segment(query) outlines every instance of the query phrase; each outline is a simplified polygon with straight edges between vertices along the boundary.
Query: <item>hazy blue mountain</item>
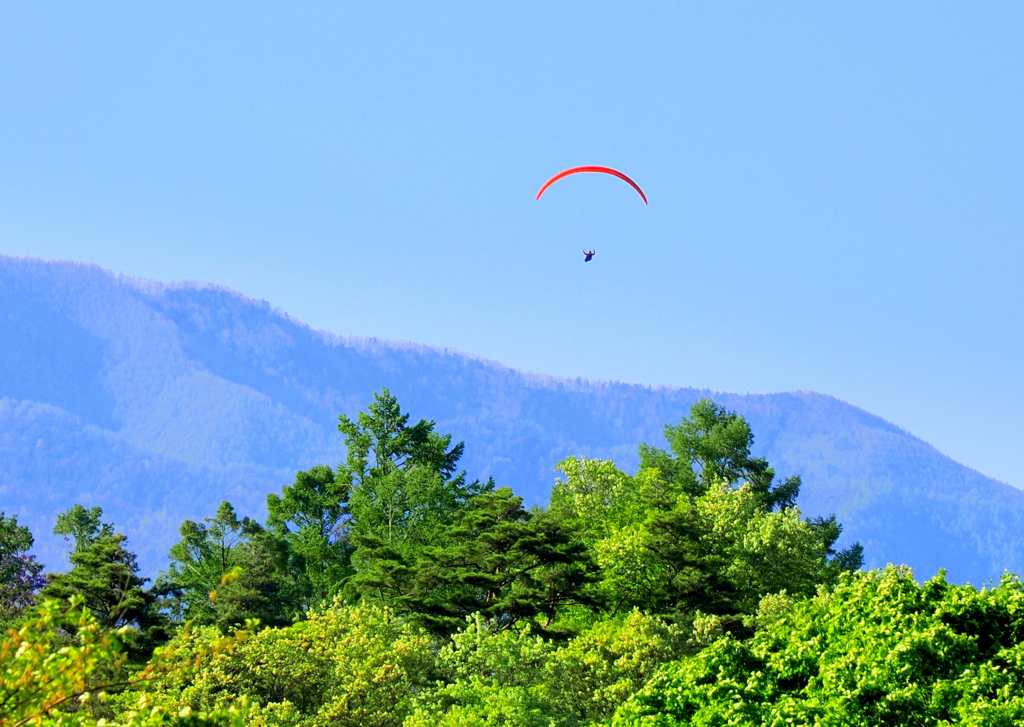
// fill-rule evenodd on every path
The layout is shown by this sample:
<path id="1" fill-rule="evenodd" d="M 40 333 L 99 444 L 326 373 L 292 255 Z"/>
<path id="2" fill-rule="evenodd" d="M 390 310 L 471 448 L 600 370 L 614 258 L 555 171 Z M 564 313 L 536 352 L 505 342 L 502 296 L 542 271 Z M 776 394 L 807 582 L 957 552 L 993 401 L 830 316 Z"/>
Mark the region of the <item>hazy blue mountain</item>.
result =
<path id="1" fill-rule="evenodd" d="M 741 395 L 534 376 L 456 352 L 371 340 L 345 339 L 318 332 L 261 302 L 212 286 L 169 286 L 119 277 L 93 266 L 0 257 L 0 509 L 15 514 L 37 535 L 37 554 L 52 568 L 64 564 L 64 543 L 51 533 L 56 513 L 74 504 L 97 505 L 126 533 L 147 572 L 162 566 L 182 520 L 210 516 L 223 498 L 232 501 L 242 512 L 261 515 L 266 495 L 293 481 L 295 471 L 319 463 L 335 464 L 345 457 L 336 417 L 364 409 L 376 391 L 388 386 L 412 415 L 437 420 L 439 429 L 467 442 L 463 464 L 472 479 L 492 477 L 534 502 L 544 502 L 555 479 L 554 464 L 569 454 L 612 459 L 627 469 L 635 467 L 637 443 L 662 444 L 663 424 L 679 422 L 694 401 L 707 395 L 748 417 L 757 436 L 756 453 L 767 457 L 781 475 L 802 474 L 804 486 L 799 504 L 807 515 L 838 514 L 847 531 L 843 541 L 861 540 L 869 567 L 891 562 L 910 563 L 923 578 L 945 566 L 954 580 L 979 584 L 1008 570 L 1024 572 L 1024 493 L 958 464 L 897 426 L 829 396 L 804 392 L 763 395 Z"/>

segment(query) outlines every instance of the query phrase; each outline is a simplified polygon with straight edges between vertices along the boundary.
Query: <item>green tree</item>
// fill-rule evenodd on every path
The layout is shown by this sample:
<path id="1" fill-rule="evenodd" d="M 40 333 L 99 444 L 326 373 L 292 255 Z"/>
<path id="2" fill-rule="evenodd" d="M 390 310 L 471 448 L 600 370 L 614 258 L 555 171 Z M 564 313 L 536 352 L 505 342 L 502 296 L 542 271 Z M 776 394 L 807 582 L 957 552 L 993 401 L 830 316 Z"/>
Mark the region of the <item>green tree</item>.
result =
<path id="1" fill-rule="evenodd" d="M 389 597 L 388 588 L 398 595 L 409 590 L 408 577 L 412 574 L 417 554 L 423 547 L 436 544 L 455 513 L 464 507 L 468 498 L 491 487 L 477 482 L 467 485 L 465 473 L 456 474 L 456 467 L 464 448 L 463 443 L 451 446 L 451 435 L 440 435 L 435 432 L 435 422 L 424 420 L 410 426 L 408 414 L 403 413 L 395 397 L 386 388 L 354 422 L 344 415 L 340 417 L 339 430 L 346 434 L 347 460 L 338 470 L 338 480 L 350 490 L 349 509 L 352 518 L 348 524 L 353 551 L 352 562 L 356 572 L 347 585 L 347 592 L 353 596 Z"/>
<path id="2" fill-rule="evenodd" d="M 28 527 L 18 525 L 16 515 L 7 516 L 0 510 L 0 622 L 6 622 L 16 618 L 32 605 L 35 592 L 45 585 L 45 578 L 41 575 L 44 566 L 26 552 L 32 547 L 34 540 Z"/>
<path id="3" fill-rule="evenodd" d="M 344 414 L 339 417 L 339 430 L 346 435 L 348 454 L 343 470 L 347 483 L 359 487 L 373 478 L 382 476 L 394 470 L 422 466 L 438 473 L 446 480 L 452 479 L 465 446 L 462 442 L 449 449 L 452 435 L 440 436 L 434 430 L 434 421 L 421 420 L 411 427 L 408 423 L 410 415 L 403 413 L 396 399 L 385 387 L 365 412 L 360 412 L 355 423 Z"/>
<path id="4" fill-rule="evenodd" d="M 300 616 L 301 599 L 286 568 L 287 554 L 284 543 L 265 531 L 260 531 L 238 546 L 234 555 L 236 577 L 217 588 L 211 601 L 212 618 L 206 616 L 197 620 L 201 623 L 213 622 L 226 634 L 255 619 L 260 625 L 274 627 L 287 625 Z"/>
<path id="5" fill-rule="evenodd" d="M 634 610 L 627 614 L 597 622 L 555 651 L 545 665 L 544 679 L 560 714 L 580 724 L 600 723 L 611 717 L 615 709 L 646 684 L 662 665 L 683 656 L 688 650 L 684 630 L 656 616 Z"/>
<path id="6" fill-rule="evenodd" d="M 114 534 L 114 527 L 112 523 L 102 523 L 102 509 L 97 506 L 87 509 L 79 503 L 65 512 L 58 514 L 54 534 L 62 535 L 66 541 L 72 544 L 72 550 L 77 551 L 87 546 L 102 536 L 110 536 Z"/>
<path id="7" fill-rule="evenodd" d="M 419 620 L 437 633 L 450 633 L 459 627 L 470 614 L 481 614 L 503 630 L 522 622 L 542 618 L 546 627 L 550 625 L 562 607 L 574 604 L 594 605 L 585 589 L 597 577 L 585 547 L 573 540 L 556 519 L 541 511 L 527 512 L 522 506 L 522 500 L 505 487 L 473 496 L 438 540 L 441 544 L 421 550 L 411 571 L 395 581 L 409 584 L 409 591 L 399 594 L 401 603 Z"/>
<path id="8" fill-rule="evenodd" d="M 179 530 L 183 538 L 170 549 L 170 568 L 158 578 L 157 588 L 169 595 L 168 605 L 177 618 L 188 618 L 200 624 L 216 624 L 226 633 L 253 619 L 265 626 L 285 625 L 302 612 L 303 595 L 289 566 L 288 545 L 280 534 L 269 531 L 250 517 L 239 518 L 232 505 L 225 501 L 218 508 L 215 516 L 200 523 L 186 520 Z"/>
<path id="9" fill-rule="evenodd" d="M 861 567 L 864 549 L 857 543 L 839 552 L 834 548 L 842 530 L 834 516 L 799 521 L 794 505 L 801 484 L 797 475 L 776 484 L 775 473 L 765 459 L 752 457 L 753 433 L 744 418 L 706 399 L 697 402 L 679 425 L 665 427 L 672 452 L 641 444 L 639 473 L 631 477 L 608 462 L 571 458 L 558 464 L 566 479 L 557 481 L 551 497 L 551 511 L 572 525 L 602 569 L 602 593 L 612 613 L 620 613 L 635 606 L 656 609 L 685 620 L 698 612 L 734 617 L 749 611 L 765 593 L 784 589 L 793 594 L 810 595 L 817 583 L 834 582 L 839 572 Z"/>
<path id="10" fill-rule="evenodd" d="M 139 569 L 135 554 L 125 549 L 126 536 L 115 533 L 113 523 L 102 523 L 102 509 L 98 506 L 87 510 L 78 503 L 68 510 L 58 514 L 53 533 L 62 535 L 74 545 L 70 558 L 72 568 L 68 573 L 51 574 L 41 596 L 65 600 L 79 595 L 104 628 L 114 628 L 134 622 L 148 603 L 142 587 L 148 580 L 137 575 Z"/>
<path id="11" fill-rule="evenodd" d="M 246 517 L 240 519 L 232 505 L 225 500 L 219 506 L 214 517 L 204 519 L 201 523 L 186 519 L 179 531 L 183 539 L 171 547 L 169 555 L 170 567 L 157 581 L 175 596 L 171 601 L 174 612 L 180 618 L 197 619 L 201 622 L 213 621 L 214 606 L 208 595 L 217 589 L 223 577 L 240 565 L 241 555 L 240 546 L 261 529 L 258 523 Z"/>
<path id="12" fill-rule="evenodd" d="M 686 643 L 681 630 L 657 618 L 635 611 L 620 618 L 598 622 L 573 639 L 561 643 L 543 638 L 528 623 L 520 629 L 507 629 L 477 613 L 439 649 L 437 664 L 441 679 L 435 688 L 422 691 L 404 727 L 511 725 L 518 727 L 580 727 L 604 721 L 616 707 L 637 691 L 663 663 L 679 656 Z"/>
<path id="13" fill-rule="evenodd" d="M 665 425 L 665 436 L 673 453 L 645 444 L 640 445 L 640 469 L 656 469 L 673 486 L 692 496 L 706 492 L 712 483 L 725 482 L 734 486 L 745 481 L 765 510 L 780 509 L 795 505 L 801 486 L 800 476 L 791 476 L 777 484 L 775 480 L 775 472 L 764 458 L 751 457 L 754 435 L 745 418 L 704 398 L 692 406 L 689 418 L 684 418 L 679 425 Z M 832 573 L 861 568 L 863 562 L 863 547 L 857 542 L 839 552 L 833 548 L 843 530 L 833 516 L 808 520 L 811 526 L 816 529 L 832 561 Z"/>
<path id="14" fill-rule="evenodd" d="M 665 425 L 665 436 L 673 453 L 645 444 L 640 445 L 640 469 L 658 469 L 665 479 L 688 494 L 695 496 L 704 493 L 713 483 L 726 482 L 733 485 L 745 480 L 767 510 L 795 505 L 801 484 L 799 476 L 790 477 L 780 483 L 775 483 L 775 472 L 764 458 L 751 457 L 754 435 L 745 419 L 708 399 L 703 399 L 691 406 L 690 418 L 684 418 L 679 425 Z"/>
<path id="15" fill-rule="evenodd" d="M 567 476 L 557 482 L 552 495 L 552 512 L 571 524 L 601 570 L 600 594 L 610 614 L 621 614 L 635 607 L 669 616 L 681 623 L 688 623 L 700 613 L 722 616 L 729 627 L 742 629 L 742 615 L 751 613 L 763 596 L 783 590 L 795 595 L 813 595 L 817 584 L 833 581 L 837 570 L 827 550 L 835 533 L 835 520 L 824 521 L 833 531 L 824 539 L 822 524 L 803 520 L 795 507 L 772 509 L 764 507 L 763 493 L 745 483 L 738 488 L 725 482 L 711 483 L 696 496 L 683 491 L 671 496 L 674 484 L 665 481 L 659 469 L 646 469 L 631 477 L 606 462 L 570 458 L 558 465 Z"/>
<path id="16" fill-rule="evenodd" d="M 72 569 L 66 573 L 50 574 L 40 596 L 65 600 L 80 596 L 102 627 L 112 629 L 131 625 L 134 629 L 125 638 L 131 654 L 137 661 L 147 658 L 154 647 L 169 637 L 169 621 L 161 612 L 157 592 L 144 590 L 143 586 L 149 580 L 138 576 L 139 569 L 135 554 L 125 548 L 126 537 L 122 534 L 113 534 L 113 525 L 98 525 L 102 512 L 98 507 L 88 512 L 90 526 L 76 533 L 76 549 L 70 555 Z M 77 516 L 85 509 L 78 506 L 58 516 L 58 529 Z"/>
<path id="17" fill-rule="evenodd" d="M 268 524 L 286 543 L 295 568 L 298 572 L 306 608 L 325 602 L 338 592 L 352 574 L 351 558 L 353 548 L 349 540 L 346 526 L 351 485 L 345 481 L 339 481 L 331 467 L 322 465 L 297 473 L 294 484 L 283 488 L 281 497 L 273 493 L 267 497 Z"/>
<path id="18" fill-rule="evenodd" d="M 836 517 L 833 513 L 827 517 L 807 518 L 807 524 L 817 532 L 828 559 L 830 576 L 828 582 L 835 582 L 840 573 L 859 570 L 864 564 L 864 548 L 858 541 L 843 549 L 838 550 L 834 547 L 842 532 L 842 525 L 838 523 Z"/>

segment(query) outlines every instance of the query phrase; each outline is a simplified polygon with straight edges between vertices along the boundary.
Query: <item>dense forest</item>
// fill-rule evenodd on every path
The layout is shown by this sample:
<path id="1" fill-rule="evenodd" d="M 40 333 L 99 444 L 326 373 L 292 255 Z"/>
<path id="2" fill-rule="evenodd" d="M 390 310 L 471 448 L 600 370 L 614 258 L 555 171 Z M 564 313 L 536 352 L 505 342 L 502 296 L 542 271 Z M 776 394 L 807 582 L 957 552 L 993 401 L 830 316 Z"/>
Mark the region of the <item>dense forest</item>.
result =
<path id="1" fill-rule="evenodd" d="M 267 496 L 266 522 L 240 516 L 228 501 L 201 522 L 184 521 L 166 569 L 150 582 L 142 577 L 129 543 L 98 507 L 78 503 L 58 515 L 53 531 L 69 543 L 71 569 L 51 574 L 29 554 L 34 537 L 15 517 L 0 514 L 0 615 L 6 635 L 0 649 L 0 725 L 264 725 L 268 727 L 486 725 L 573 727 L 587 725 L 1013 725 L 1024 721 L 1024 589 L 1014 576 L 987 590 L 948 584 L 942 573 L 922 586 L 901 566 L 863 573 L 862 547 L 835 548 L 842 528 L 835 517 L 805 518 L 797 508 L 800 478 L 777 479 L 767 460 L 752 456 L 753 432 L 743 417 L 705 398 L 680 423 L 665 427 L 668 450 L 641 444 L 637 474 L 629 475 L 609 460 L 565 458 L 548 506 L 525 508 L 522 498 L 493 481 L 470 481 L 459 466 L 464 448 L 426 419 L 413 423 L 386 389 L 362 413 L 338 421 L 347 451 L 345 463 L 299 471 L 291 485 Z"/>

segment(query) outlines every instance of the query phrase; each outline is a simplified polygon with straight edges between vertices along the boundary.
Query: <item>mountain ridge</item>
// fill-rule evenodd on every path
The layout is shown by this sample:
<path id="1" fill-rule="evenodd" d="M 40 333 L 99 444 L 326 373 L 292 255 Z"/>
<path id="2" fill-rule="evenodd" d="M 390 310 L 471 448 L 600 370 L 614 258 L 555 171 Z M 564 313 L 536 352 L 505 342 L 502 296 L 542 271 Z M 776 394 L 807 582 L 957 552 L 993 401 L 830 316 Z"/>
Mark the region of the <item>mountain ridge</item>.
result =
<path id="1" fill-rule="evenodd" d="M 493 477 L 531 502 L 543 502 L 555 478 L 554 463 L 569 455 L 610 458 L 626 470 L 635 469 L 639 442 L 661 445 L 664 424 L 677 423 L 695 401 L 707 395 L 748 417 L 755 435 L 755 454 L 767 457 L 780 475 L 801 474 L 805 482 L 799 505 L 809 517 L 835 512 L 847 528 L 843 539 L 863 541 L 868 565 L 907 561 L 925 577 L 944 565 L 953 579 L 983 582 L 1024 564 L 1024 493 L 958 463 L 892 422 L 829 395 L 805 391 L 742 395 L 703 389 L 562 378 L 519 370 L 464 352 L 405 341 L 347 336 L 316 330 L 265 302 L 211 283 L 165 283 L 115 274 L 93 265 L 0 256 L 0 369 L 0 509 L 17 512 L 36 536 L 41 559 L 53 568 L 62 562 L 64 545 L 50 532 L 56 512 L 74 504 L 97 505 L 127 533 L 147 573 L 160 566 L 182 520 L 211 516 L 219 500 L 230 499 L 244 512 L 260 516 L 266 495 L 291 482 L 295 471 L 320 463 L 335 464 L 345 456 L 336 416 L 364 410 L 374 392 L 388 386 L 413 417 L 437 420 L 439 430 L 467 443 L 463 464 L 471 478 Z"/>

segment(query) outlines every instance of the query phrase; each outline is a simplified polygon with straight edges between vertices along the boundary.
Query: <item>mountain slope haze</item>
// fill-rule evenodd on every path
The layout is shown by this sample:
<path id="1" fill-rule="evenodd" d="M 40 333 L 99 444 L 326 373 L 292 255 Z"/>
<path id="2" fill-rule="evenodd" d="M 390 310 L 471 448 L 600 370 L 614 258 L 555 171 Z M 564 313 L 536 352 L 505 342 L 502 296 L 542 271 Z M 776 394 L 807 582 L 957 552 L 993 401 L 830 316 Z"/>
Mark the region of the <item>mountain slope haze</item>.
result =
<path id="1" fill-rule="evenodd" d="M 119 277 L 90 265 L 0 257 L 0 509 L 17 515 L 36 534 L 38 555 L 51 568 L 63 567 L 65 544 L 51 533 L 57 513 L 75 504 L 96 505 L 127 534 L 147 574 L 162 566 L 182 520 L 211 516 L 220 500 L 229 499 L 244 513 L 262 516 L 266 495 L 293 481 L 296 470 L 344 459 L 344 447 L 336 427 L 338 414 L 354 415 L 387 386 L 413 418 L 428 417 L 467 446 L 462 464 L 471 478 L 493 477 L 533 502 L 545 502 L 556 475 L 553 464 L 569 455 L 609 458 L 628 469 L 636 466 L 639 442 L 663 445 L 662 426 L 677 422 L 705 395 L 747 417 L 756 436 L 754 454 L 767 457 L 780 475 L 802 474 L 801 509 L 810 517 L 835 512 L 845 527 L 843 542 L 862 541 L 868 566 L 907 562 L 924 578 L 945 566 L 952 580 L 980 584 L 1008 570 L 1024 571 L 1024 493 L 963 466 L 893 424 L 829 396 L 806 392 L 748 395 L 553 378 L 527 374 L 460 353 L 414 345 L 337 337 L 314 330 L 263 303 L 215 286 L 162 284 Z"/>

